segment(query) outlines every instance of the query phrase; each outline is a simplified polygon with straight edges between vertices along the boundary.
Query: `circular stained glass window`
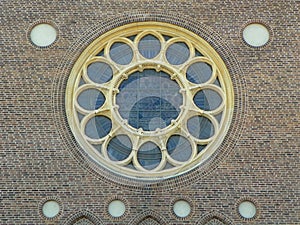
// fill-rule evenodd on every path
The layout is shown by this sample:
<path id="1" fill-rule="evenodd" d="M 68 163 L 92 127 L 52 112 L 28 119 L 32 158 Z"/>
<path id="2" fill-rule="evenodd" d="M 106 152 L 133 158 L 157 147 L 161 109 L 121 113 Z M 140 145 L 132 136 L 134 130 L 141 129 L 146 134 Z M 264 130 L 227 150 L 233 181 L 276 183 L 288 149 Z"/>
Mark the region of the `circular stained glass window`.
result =
<path id="1" fill-rule="evenodd" d="M 230 125 L 233 106 L 233 90 L 228 70 L 220 57 L 214 49 L 200 37 L 191 32 L 173 25 L 159 22 L 142 22 L 138 25 L 130 24 L 117 28 L 101 36 L 91 43 L 78 59 L 70 75 L 67 86 L 66 99 L 66 106 L 68 121 L 75 138 L 90 157 L 101 166 L 124 176 L 139 179 L 162 179 L 179 175 L 199 166 L 214 153 L 223 140 Z"/>

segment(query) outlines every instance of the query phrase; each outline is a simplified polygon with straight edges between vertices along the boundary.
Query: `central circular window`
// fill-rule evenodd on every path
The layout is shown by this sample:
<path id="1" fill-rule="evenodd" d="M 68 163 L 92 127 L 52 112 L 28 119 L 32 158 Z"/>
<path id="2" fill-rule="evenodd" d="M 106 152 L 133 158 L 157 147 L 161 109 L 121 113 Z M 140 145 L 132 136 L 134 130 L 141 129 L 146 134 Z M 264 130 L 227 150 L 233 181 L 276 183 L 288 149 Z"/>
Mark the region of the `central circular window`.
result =
<path id="1" fill-rule="evenodd" d="M 122 82 L 119 87 L 119 92 L 116 97 L 116 103 L 119 107 L 119 113 L 122 118 L 128 121 L 128 124 L 134 128 L 146 131 L 153 131 L 164 128 L 170 125 L 172 120 L 175 120 L 178 116 L 180 112 L 180 107 L 183 103 L 183 98 L 181 93 L 180 95 L 180 86 L 174 81 L 170 79 L 170 75 L 162 71 L 157 72 L 153 69 L 147 69 L 142 72 L 138 71 L 130 75 L 128 79 Z"/>
<path id="2" fill-rule="evenodd" d="M 141 22 L 137 24 L 130 24 L 116 28 L 104 34 L 92 42 L 81 55 L 75 64 L 68 80 L 66 95 L 66 107 L 68 122 L 77 141 L 93 162 L 117 174 L 136 179 L 162 179 L 179 175 L 201 165 L 212 156 L 222 142 L 229 128 L 231 120 L 233 107 L 233 90 L 229 74 L 223 61 L 214 49 L 200 37 L 189 31 L 171 24 L 156 22 Z"/>

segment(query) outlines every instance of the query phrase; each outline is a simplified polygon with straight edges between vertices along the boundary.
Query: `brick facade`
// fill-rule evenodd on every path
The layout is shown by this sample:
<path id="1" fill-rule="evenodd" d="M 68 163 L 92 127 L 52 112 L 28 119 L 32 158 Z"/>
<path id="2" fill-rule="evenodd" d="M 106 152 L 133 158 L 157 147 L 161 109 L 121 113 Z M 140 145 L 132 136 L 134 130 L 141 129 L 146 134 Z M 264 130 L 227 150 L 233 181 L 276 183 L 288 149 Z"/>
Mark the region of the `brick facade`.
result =
<path id="1" fill-rule="evenodd" d="M 299 70 L 299 1 L 221 1 L 175 0 L 171 1 L 153 0 L 136 0 L 38 1 L 5 0 L 0 3 L 1 9 L 1 87 L 0 129 L 1 141 L 1 179 L 0 224 L 272 224 L 300 224 L 299 193 L 299 94 L 300 87 Z M 213 157 L 205 165 L 179 177 L 159 182 L 143 182 L 127 179 L 107 171 L 87 160 L 69 129 L 65 114 L 64 97 L 68 76 L 78 56 L 96 37 L 111 29 L 125 24 L 140 21 L 160 21 L 178 25 L 196 33 L 213 46 L 227 65 L 234 86 L 235 106 L 232 124 L 226 138 Z M 249 47 L 243 40 L 241 34 L 244 27 L 251 22 L 261 22 L 268 27 L 272 37 L 266 46 L 258 48 Z M 58 29 L 58 40 L 47 48 L 36 47 L 30 42 L 29 33 L 32 27 L 41 22 L 48 22 Z M 243 219 L 238 212 L 238 204 L 245 199 L 256 203 L 257 216 L 251 220 Z M 57 200 L 61 209 L 59 215 L 52 219 L 45 218 L 41 212 L 42 204 L 49 199 Z M 172 209 L 173 203 L 179 199 L 185 199 L 191 204 L 191 214 L 186 218 L 177 218 Z M 119 218 L 111 217 L 107 209 L 109 202 L 118 198 L 125 203 L 126 213 Z"/>

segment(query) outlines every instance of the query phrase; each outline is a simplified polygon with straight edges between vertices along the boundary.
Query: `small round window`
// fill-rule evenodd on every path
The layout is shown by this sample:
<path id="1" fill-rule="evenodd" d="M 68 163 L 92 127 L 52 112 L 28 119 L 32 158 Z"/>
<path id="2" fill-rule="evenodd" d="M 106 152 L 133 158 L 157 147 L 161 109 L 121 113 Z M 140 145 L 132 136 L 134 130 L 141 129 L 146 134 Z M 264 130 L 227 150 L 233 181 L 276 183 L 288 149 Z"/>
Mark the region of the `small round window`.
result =
<path id="1" fill-rule="evenodd" d="M 66 109 L 69 124 L 76 139 L 89 156 L 101 166 L 124 176 L 139 179 L 150 179 L 167 178 L 181 174 L 199 166 L 214 153 L 224 138 L 229 127 L 232 115 L 233 103 L 233 90 L 229 74 L 223 61 L 212 47 L 200 37 L 189 31 L 170 24 L 155 22 L 141 22 L 138 27 L 135 23 L 116 28 L 101 36 L 89 45 L 79 58 L 70 75 L 67 86 L 66 97 Z"/>

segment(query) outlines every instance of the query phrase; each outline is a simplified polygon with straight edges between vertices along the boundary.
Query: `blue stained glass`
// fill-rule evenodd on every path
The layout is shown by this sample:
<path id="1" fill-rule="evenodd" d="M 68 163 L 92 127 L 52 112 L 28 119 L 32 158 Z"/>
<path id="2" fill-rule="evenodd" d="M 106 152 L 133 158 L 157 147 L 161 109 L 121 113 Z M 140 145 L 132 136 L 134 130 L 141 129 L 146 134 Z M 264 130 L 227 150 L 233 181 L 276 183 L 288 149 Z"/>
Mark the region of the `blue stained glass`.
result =
<path id="1" fill-rule="evenodd" d="M 159 54 L 161 48 L 161 44 L 160 42 L 155 36 L 151 35 L 146 35 L 139 41 L 138 46 L 139 51 L 143 57 L 150 59 L 153 58 Z"/>
<path id="2" fill-rule="evenodd" d="M 208 111 L 210 111 L 216 109 L 220 106 L 222 102 L 222 98 L 221 97 L 216 91 L 209 89 L 205 89 L 196 93 L 196 94 L 194 97 L 194 101 L 198 108 Z"/>
<path id="3" fill-rule="evenodd" d="M 116 102 L 119 107 L 119 112 L 123 119 L 127 119 L 129 124 L 130 125 L 135 128 L 141 128 L 146 131 L 152 131 L 158 128 L 163 128 L 169 125 L 173 119 L 177 118 L 180 112 L 180 107 L 183 102 L 183 96 L 179 93 L 180 87 L 175 81 L 171 80 L 169 75 L 163 72 L 157 72 L 154 70 L 148 69 L 141 72 L 136 72 L 130 75 L 128 79 L 122 82 L 119 88 L 120 91 L 116 98 Z"/>
<path id="4" fill-rule="evenodd" d="M 188 67 L 186 75 L 187 75 L 187 79 L 191 82 L 197 84 L 205 83 L 206 82 L 211 78 L 212 74 L 212 67 L 208 64 L 204 62 L 197 62 Z"/>
<path id="5" fill-rule="evenodd" d="M 99 56 L 104 56 L 104 50 L 102 50 L 96 55 Z"/>
<path id="6" fill-rule="evenodd" d="M 78 118 L 80 122 L 81 122 L 81 121 L 84 117 L 84 115 L 78 112 L 77 111 Z"/>
<path id="7" fill-rule="evenodd" d="M 126 135 L 119 135 L 111 139 L 107 147 L 107 152 L 110 159 L 114 161 L 121 161 L 127 158 L 130 154 L 132 150 L 132 144 L 129 137 Z"/>
<path id="8" fill-rule="evenodd" d="M 166 57 L 169 63 L 173 65 L 178 65 L 182 64 L 187 61 L 190 55 L 190 51 L 188 47 L 185 43 L 181 42 L 176 42 L 178 43 L 171 44 L 168 48 L 166 52 Z"/>
<path id="9" fill-rule="evenodd" d="M 214 82 L 214 84 L 218 86 L 218 87 L 222 87 L 221 86 L 219 79 L 217 78 Z"/>
<path id="10" fill-rule="evenodd" d="M 192 135 L 196 138 L 201 139 L 206 139 L 211 137 L 214 133 L 214 128 L 212 123 L 208 118 L 200 116 L 194 116 L 187 121 L 187 127 L 191 135 Z"/>
<path id="11" fill-rule="evenodd" d="M 215 117 L 220 124 L 222 117 L 222 115 L 223 113 L 221 111 L 221 113 L 215 116 Z"/>
<path id="12" fill-rule="evenodd" d="M 118 64 L 122 65 L 126 65 L 130 63 L 132 61 L 133 57 L 133 51 L 129 45 L 121 42 L 116 42 L 111 46 L 109 54 L 111 59 Z"/>
<path id="13" fill-rule="evenodd" d="M 101 83 L 105 83 L 111 80 L 113 75 L 113 73 L 112 69 L 107 63 L 101 62 L 95 62 L 93 63 L 92 63 L 88 66 L 87 71 L 88 77 L 94 82 L 101 84 Z"/>
<path id="14" fill-rule="evenodd" d="M 195 56 L 203 56 L 203 54 L 196 49 L 195 50 Z"/>
<path id="15" fill-rule="evenodd" d="M 83 91 L 79 94 L 79 95 L 77 100 L 79 105 L 85 109 L 88 110 L 94 110 L 99 108 L 103 105 L 105 101 L 105 97 L 102 93 L 102 92 L 96 89 L 88 89 Z"/>
<path id="16" fill-rule="evenodd" d="M 137 35 L 133 35 L 126 38 L 130 39 L 131 41 L 135 41 L 134 40 L 136 36 Z"/>
<path id="17" fill-rule="evenodd" d="M 167 146 L 167 150 L 169 155 L 174 159 L 181 162 L 187 161 L 190 157 L 192 153 L 192 148 L 190 143 L 186 138 L 179 135 L 173 135 L 168 139 Z"/>
<path id="18" fill-rule="evenodd" d="M 165 40 L 166 41 L 167 41 L 173 37 L 167 35 L 163 35 L 163 36 Z"/>
<path id="19" fill-rule="evenodd" d="M 89 137 L 93 139 L 97 139 L 102 138 L 109 134 L 110 131 L 112 127 L 112 124 L 110 119 L 104 116 L 94 116 L 96 117 L 92 117 L 87 123 L 85 129 L 85 134 Z"/>
<path id="20" fill-rule="evenodd" d="M 138 89 L 139 81 L 137 81 L 139 78 L 139 76 L 130 75 L 127 80 L 123 82 L 120 84 L 119 89 L 121 92 L 124 88 L 129 89 L 134 89 L 134 90 Z"/>
<path id="21" fill-rule="evenodd" d="M 155 144 L 151 142 L 147 142 L 143 144 L 138 151 L 137 156 L 138 161 L 142 167 L 148 170 L 150 170 L 156 168 L 159 164 L 162 158 L 161 151 L 159 147 Z"/>
<path id="22" fill-rule="evenodd" d="M 197 145 L 197 149 L 198 151 L 197 152 L 199 153 L 204 150 L 207 145 Z"/>

